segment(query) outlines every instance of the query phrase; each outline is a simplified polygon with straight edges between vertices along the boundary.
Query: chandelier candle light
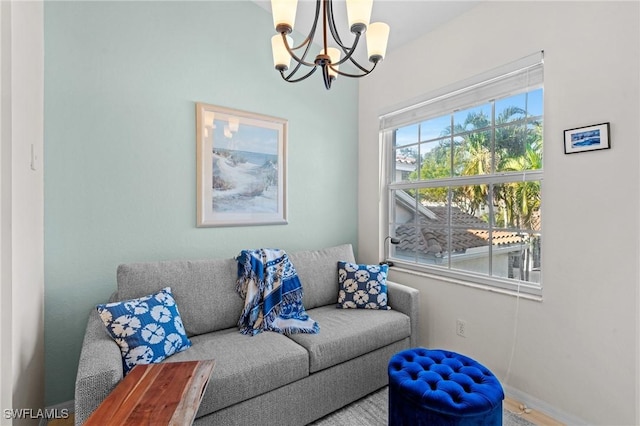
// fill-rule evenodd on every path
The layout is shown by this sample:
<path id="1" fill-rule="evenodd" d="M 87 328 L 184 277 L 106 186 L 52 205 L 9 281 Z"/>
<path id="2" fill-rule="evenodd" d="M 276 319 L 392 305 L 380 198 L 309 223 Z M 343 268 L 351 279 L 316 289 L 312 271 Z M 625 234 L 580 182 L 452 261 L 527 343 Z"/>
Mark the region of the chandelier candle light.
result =
<path id="1" fill-rule="evenodd" d="M 271 0 L 272 11 L 275 29 L 279 34 L 271 37 L 274 65 L 285 81 L 293 83 L 304 80 L 320 68 L 326 89 L 330 89 L 332 81 L 339 75 L 358 78 L 369 74 L 385 56 L 389 32 L 389 26 L 383 22 L 369 23 L 371 14 L 373 0 L 346 0 L 347 14 L 350 31 L 355 35 L 351 46 L 345 45 L 338 33 L 334 19 L 333 0 L 316 0 L 315 18 L 312 26 L 306 38 L 300 45 L 293 47 L 293 41 L 290 35 L 293 30 L 297 7 L 297 0 Z M 369 61 L 373 64 L 369 69 L 359 64 L 353 56 L 362 34 L 365 34 Z M 307 59 L 317 28 L 322 9 L 322 49 L 312 62 Z M 358 70 L 354 73 L 349 73 L 339 70 L 339 66 L 349 60 Z M 329 47 L 328 42 L 328 36 L 329 32 L 338 47 Z M 290 67 L 292 57 L 296 63 L 289 75 L 284 74 Z M 307 73 L 298 77 L 298 71 L 302 69 Z M 296 50 L 303 50 L 301 55 L 295 54 Z M 341 60 L 342 52 L 345 56 Z"/>

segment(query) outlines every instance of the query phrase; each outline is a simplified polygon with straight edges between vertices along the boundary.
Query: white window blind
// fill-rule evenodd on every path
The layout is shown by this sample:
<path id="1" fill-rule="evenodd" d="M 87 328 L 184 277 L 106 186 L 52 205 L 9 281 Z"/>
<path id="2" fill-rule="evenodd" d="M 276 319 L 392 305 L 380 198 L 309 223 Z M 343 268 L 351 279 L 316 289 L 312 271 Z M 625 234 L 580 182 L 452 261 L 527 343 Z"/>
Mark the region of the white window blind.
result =
<path id="1" fill-rule="evenodd" d="M 445 114 L 459 109 L 463 109 L 486 102 L 493 99 L 506 97 L 513 94 L 532 90 L 543 86 L 543 51 L 529 56 L 458 83 L 453 86 L 443 88 L 424 97 L 425 100 L 415 102 L 410 106 L 380 116 L 380 131 L 391 130 L 412 123 L 432 117 Z"/>

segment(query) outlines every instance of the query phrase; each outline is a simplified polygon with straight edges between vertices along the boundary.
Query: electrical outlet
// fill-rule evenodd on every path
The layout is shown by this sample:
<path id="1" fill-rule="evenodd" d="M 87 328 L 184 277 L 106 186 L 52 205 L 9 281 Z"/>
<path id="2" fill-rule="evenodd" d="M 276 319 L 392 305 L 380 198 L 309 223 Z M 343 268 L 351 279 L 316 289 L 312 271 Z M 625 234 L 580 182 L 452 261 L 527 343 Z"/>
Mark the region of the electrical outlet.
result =
<path id="1" fill-rule="evenodd" d="M 465 337 L 467 336 L 467 326 L 466 321 L 457 318 L 456 323 L 456 333 L 458 336 Z"/>

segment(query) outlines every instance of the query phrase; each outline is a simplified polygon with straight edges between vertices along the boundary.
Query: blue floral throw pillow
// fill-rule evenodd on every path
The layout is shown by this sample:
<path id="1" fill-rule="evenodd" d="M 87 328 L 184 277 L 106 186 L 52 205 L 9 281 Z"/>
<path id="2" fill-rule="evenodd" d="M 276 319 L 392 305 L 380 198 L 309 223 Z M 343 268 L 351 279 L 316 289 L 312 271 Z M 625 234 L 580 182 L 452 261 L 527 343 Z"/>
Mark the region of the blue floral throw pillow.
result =
<path id="1" fill-rule="evenodd" d="M 339 261 L 338 266 L 339 294 L 337 308 L 358 308 L 387 310 L 391 308 L 387 304 L 387 287 L 386 282 L 388 269 L 388 265 L 372 265 L 358 264 Z"/>
<path id="2" fill-rule="evenodd" d="M 97 310 L 108 332 L 120 348 L 123 360 L 124 374 L 126 375 L 135 365 L 157 363 L 174 354 L 190 347 L 192 342 L 187 338 L 175 300 L 172 295 L 170 287 L 166 287 L 158 293 L 132 300 L 97 305 Z"/>

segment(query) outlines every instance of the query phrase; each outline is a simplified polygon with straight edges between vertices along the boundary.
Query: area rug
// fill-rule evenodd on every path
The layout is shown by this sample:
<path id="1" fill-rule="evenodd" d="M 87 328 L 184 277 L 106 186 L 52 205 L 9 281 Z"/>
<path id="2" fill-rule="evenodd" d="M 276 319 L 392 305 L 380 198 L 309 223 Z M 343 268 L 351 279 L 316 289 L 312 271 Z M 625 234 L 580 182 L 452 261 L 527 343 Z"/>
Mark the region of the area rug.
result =
<path id="1" fill-rule="evenodd" d="M 386 387 L 365 397 L 335 412 L 330 414 L 311 424 L 314 426 L 386 426 L 388 415 L 388 388 Z M 503 408 L 503 426 L 535 426 L 534 424 Z"/>

